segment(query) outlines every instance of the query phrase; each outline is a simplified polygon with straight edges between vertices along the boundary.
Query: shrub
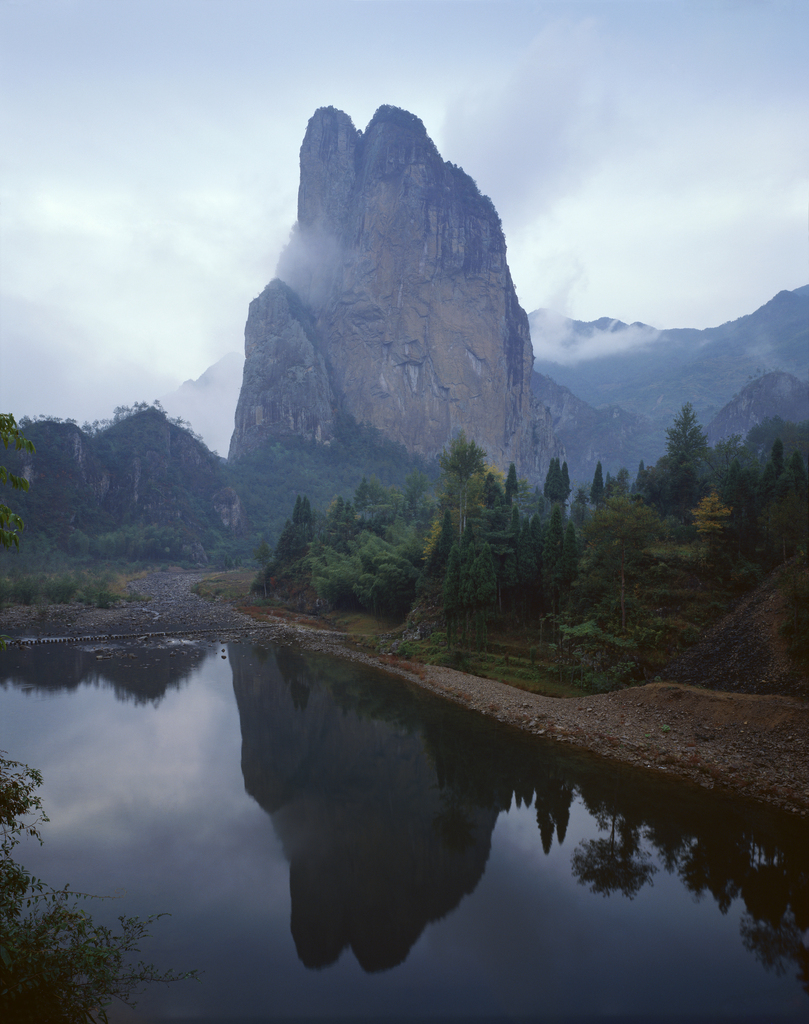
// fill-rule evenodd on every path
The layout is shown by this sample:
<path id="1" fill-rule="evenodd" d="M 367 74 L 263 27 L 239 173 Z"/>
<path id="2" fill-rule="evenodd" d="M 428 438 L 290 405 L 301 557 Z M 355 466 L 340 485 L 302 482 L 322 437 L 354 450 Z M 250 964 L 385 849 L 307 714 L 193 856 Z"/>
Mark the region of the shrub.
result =
<path id="1" fill-rule="evenodd" d="M 0 755 L 0 1014 L 3 1020 L 19 1022 L 63 1022 L 107 1020 L 106 1007 L 114 996 L 131 1007 L 133 995 L 147 982 L 168 982 L 196 976 L 196 972 L 178 975 L 173 972 L 159 973 L 153 965 L 131 963 L 128 955 L 139 952 L 140 943 L 159 914 L 146 919 L 119 917 L 120 933 L 95 923 L 79 902 L 85 898 L 66 889 L 55 890 L 36 878 L 11 857 L 16 847 L 25 835 L 42 843 L 38 827 L 49 819 L 42 813 L 42 803 L 36 792 L 42 781 L 40 772 Z"/>
<path id="2" fill-rule="evenodd" d="M 32 576 L 22 576 L 14 580 L 11 589 L 11 598 L 16 603 L 28 606 L 36 602 L 41 597 L 41 584 L 39 580 Z"/>
<path id="3" fill-rule="evenodd" d="M 51 602 L 61 604 L 67 604 L 72 600 L 79 588 L 78 580 L 73 576 L 69 574 L 64 574 L 60 576 L 51 578 L 46 581 L 43 588 L 46 596 Z"/>

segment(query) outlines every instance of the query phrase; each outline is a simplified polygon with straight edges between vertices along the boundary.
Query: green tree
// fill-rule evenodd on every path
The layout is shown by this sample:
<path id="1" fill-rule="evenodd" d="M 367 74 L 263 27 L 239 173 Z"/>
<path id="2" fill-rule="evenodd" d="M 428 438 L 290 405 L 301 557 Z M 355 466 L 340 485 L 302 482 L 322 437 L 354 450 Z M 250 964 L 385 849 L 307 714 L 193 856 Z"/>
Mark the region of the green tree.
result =
<path id="1" fill-rule="evenodd" d="M 598 461 L 594 475 L 590 491 L 590 501 L 596 508 L 600 507 L 603 501 L 604 491 L 604 483 L 602 465 L 600 461 Z"/>
<path id="2" fill-rule="evenodd" d="M 584 532 L 588 547 L 585 562 L 580 571 L 582 576 L 602 576 L 618 588 L 621 627 L 622 631 L 626 632 L 626 595 L 629 582 L 635 578 L 639 567 L 639 556 L 648 543 L 661 529 L 661 523 L 655 512 L 641 501 L 624 496 L 618 496 L 609 500 L 602 509 L 598 509 L 586 525 Z"/>
<path id="3" fill-rule="evenodd" d="M 782 476 L 785 467 L 784 454 L 784 445 L 781 438 L 777 437 L 773 443 L 771 451 L 771 458 L 775 471 L 776 480 Z"/>
<path id="4" fill-rule="evenodd" d="M 517 583 L 523 621 L 525 622 L 527 612 L 537 583 L 538 573 L 538 561 L 530 521 L 526 516 L 521 523 L 517 552 Z"/>
<path id="5" fill-rule="evenodd" d="M 261 543 L 253 550 L 253 560 L 257 562 L 259 566 L 259 574 L 257 578 L 256 584 L 260 579 L 263 589 L 265 599 L 267 595 L 267 580 L 268 572 L 272 559 L 272 551 L 266 540 L 262 539 Z"/>
<path id="6" fill-rule="evenodd" d="M 571 519 L 575 524 L 578 529 L 582 528 L 586 520 L 588 512 L 587 507 L 588 496 L 584 486 L 578 486 L 571 507 Z"/>
<path id="7" fill-rule="evenodd" d="M 443 572 L 447 564 L 450 552 L 454 539 L 454 531 L 449 510 L 445 510 L 437 538 L 430 551 L 427 566 L 427 570 L 430 575 L 437 576 Z"/>
<path id="8" fill-rule="evenodd" d="M 556 457 L 551 459 L 546 476 L 543 492 L 545 498 L 552 503 L 557 503 L 564 506 L 568 498 L 570 490 L 569 476 L 567 472 L 567 463 L 564 464 L 564 468 L 560 467 L 560 459 Z"/>
<path id="9" fill-rule="evenodd" d="M 490 546 L 484 542 L 480 551 L 475 558 L 472 570 L 472 598 L 475 615 L 475 629 L 476 645 L 478 652 L 487 645 L 487 621 L 490 610 L 494 603 L 496 595 L 496 576 Z"/>
<path id="10" fill-rule="evenodd" d="M 459 537 L 463 534 L 466 524 L 468 509 L 468 492 L 470 480 L 477 474 L 483 474 L 485 464 L 486 452 L 472 440 L 467 440 L 465 433 L 462 429 L 452 440 L 449 447 L 442 452 L 438 459 L 442 472 L 449 482 L 454 483 L 457 489 L 459 517 Z"/>
<path id="11" fill-rule="evenodd" d="M 683 405 L 672 426 L 666 429 L 666 452 L 669 463 L 669 469 L 671 492 L 674 510 L 681 522 L 685 521 L 688 511 L 694 504 L 698 497 L 699 487 L 699 466 L 708 454 L 707 437 L 697 420 L 696 415 L 690 402 Z"/>
<path id="12" fill-rule="evenodd" d="M 787 463 L 785 471 L 789 486 L 793 491 L 799 495 L 806 496 L 807 488 L 807 471 L 804 465 L 804 461 L 798 451 L 794 451 Z"/>
<path id="13" fill-rule="evenodd" d="M 569 593 L 577 574 L 579 555 L 578 545 L 575 527 L 572 522 L 568 522 L 564 536 L 561 561 L 559 571 L 561 588 L 565 595 Z"/>
<path id="14" fill-rule="evenodd" d="M 457 542 L 454 542 L 450 551 L 443 586 L 443 604 L 447 627 L 447 640 L 450 648 L 453 644 L 457 628 L 458 618 L 462 608 L 461 597 L 461 561 L 460 548 Z"/>
<path id="15" fill-rule="evenodd" d="M 24 527 L 22 519 L 7 506 L 0 502 L 0 548 L 20 547 L 18 534 Z M 7 450 L 11 443 L 16 451 L 36 452 L 32 442 L 26 439 L 18 427 L 14 416 L 10 414 L 0 414 L 0 438 Z M 29 489 L 29 482 L 24 476 L 16 475 L 8 471 L 5 466 L 0 465 L 0 483 L 11 485 L 13 489 L 25 491 Z"/>
<path id="16" fill-rule="evenodd" d="M 518 481 L 515 464 L 512 462 L 509 467 L 505 488 L 505 499 L 507 504 L 511 504 L 517 495 L 518 491 Z"/>
<path id="17" fill-rule="evenodd" d="M 707 545 L 709 561 L 715 561 L 727 523 L 732 513 L 732 509 L 723 504 L 716 490 L 712 490 L 709 494 L 702 499 L 692 513 L 698 533 L 702 541 Z"/>
<path id="18" fill-rule="evenodd" d="M 120 916 L 120 932 L 98 924 L 81 908 L 81 901 L 88 898 L 64 889 L 56 890 L 32 875 L 12 857 L 23 837 L 42 842 L 39 828 L 47 819 L 36 791 L 43 781 L 40 772 L 0 755 L 0 1014 L 3 1020 L 20 1024 L 70 1024 L 108 1019 L 106 1010 L 114 998 L 134 1007 L 134 997 L 147 982 L 167 982 L 196 977 L 196 973 L 159 972 L 153 965 L 131 961 L 158 915 L 144 919 Z"/>
<path id="19" fill-rule="evenodd" d="M 560 591 L 562 578 L 561 573 L 564 539 L 563 519 L 560 506 L 557 502 L 553 509 L 543 542 L 542 565 L 542 576 L 548 598 L 550 602 L 553 615 L 559 612 Z"/>
<path id="20" fill-rule="evenodd" d="M 405 477 L 403 496 L 404 513 L 408 521 L 424 528 L 429 521 L 432 509 L 432 502 L 429 497 L 430 481 L 427 475 L 418 469 L 414 469 Z"/>

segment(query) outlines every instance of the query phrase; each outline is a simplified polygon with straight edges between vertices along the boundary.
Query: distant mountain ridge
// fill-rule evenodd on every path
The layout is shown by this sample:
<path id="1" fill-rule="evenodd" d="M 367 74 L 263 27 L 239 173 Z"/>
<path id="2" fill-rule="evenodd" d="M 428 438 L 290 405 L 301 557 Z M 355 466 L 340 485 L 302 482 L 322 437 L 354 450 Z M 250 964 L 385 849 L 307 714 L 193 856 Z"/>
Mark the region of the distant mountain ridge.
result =
<path id="1" fill-rule="evenodd" d="M 555 316 L 550 323 L 546 311 L 538 310 L 529 315 L 535 352 L 539 352 L 533 370 L 566 387 L 591 406 L 618 405 L 626 411 L 648 417 L 654 425 L 669 424 L 684 402 L 690 401 L 704 425 L 753 378 L 774 369 L 805 379 L 809 370 L 809 285 L 790 291 L 782 291 L 754 312 L 714 328 L 657 330 L 641 323 L 630 325 L 604 318 L 588 323 Z M 645 344 L 620 353 L 591 358 L 569 365 L 541 358 L 544 333 L 554 330 L 557 344 L 560 330 L 569 348 L 603 330 L 612 334 L 629 329 L 637 332 Z"/>

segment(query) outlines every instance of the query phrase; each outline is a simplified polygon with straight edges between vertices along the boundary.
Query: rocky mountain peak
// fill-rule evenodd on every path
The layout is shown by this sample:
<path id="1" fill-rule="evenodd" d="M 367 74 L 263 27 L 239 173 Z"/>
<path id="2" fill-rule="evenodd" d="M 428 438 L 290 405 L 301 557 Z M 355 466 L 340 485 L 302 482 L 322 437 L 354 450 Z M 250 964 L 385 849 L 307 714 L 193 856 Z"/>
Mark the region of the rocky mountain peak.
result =
<path id="1" fill-rule="evenodd" d="M 246 329 L 245 375 L 231 450 L 234 459 L 271 424 L 288 425 L 305 419 L 291 411 L 307 402 L 316 378 L 318 395 L 330 393 L 335 405 L 427 458 L 435 457 L 461 428 L 502 468 L 515 461 L 519 473 L 539 483 L 552 457 L 564 454 L 546 411 L 531 394 L 532 351 L 527 317 L 517 298 L 507 263 L 505 238 L 494 206 L 462 169 L 442 159 L 419 118 L 397 107 L 380 107 L 363 133 L 356 129 L 348 115 L 331 107 L 318 109 L 309 122 L 301 149 L 298 218 L 290 243 L 279 261 L 278 274 L 311 316 L 310 351 L 298 340 L 290 343 L 313 377 L 300 377 L 298 387 L 269 363 L 277 358 L 284 330 L 265 301 L 252 303 Z M 284 416 L 276 416 L 278 386 L 283 390 Z"/>

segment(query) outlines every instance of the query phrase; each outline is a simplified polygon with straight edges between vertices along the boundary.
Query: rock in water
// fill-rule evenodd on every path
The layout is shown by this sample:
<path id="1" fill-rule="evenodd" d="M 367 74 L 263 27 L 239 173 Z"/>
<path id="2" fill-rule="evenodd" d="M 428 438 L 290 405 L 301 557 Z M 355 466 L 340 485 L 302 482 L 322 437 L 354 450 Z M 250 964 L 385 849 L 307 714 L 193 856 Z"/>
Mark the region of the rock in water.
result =
<path id="1" fill-rule="evenodd" d="M 246 328 L 246 363 L 229 458 L 236 459 L 267 437 L 293 432 L 327 441 L 332 432 L 332 409 L 338 407 L 425 458 L 434 458 L 461 429 L 487 451 L 489 459 L 505 470 L 511 461 L 533 483 L 542 482 L 551 458 L 565 455 L 546 409 L 534 399 L 530 386 L 533 358 L 527 317 L 517 298 L 507 263 L 505 238 L 494 206 L 462 169 L 443 160 L 417 117 L 396 107 L 382 106 L 362 133 L 346 114 L 331 107 L 319 109 L 310 120 L 301 149 L 298 220 L 290 243 L 279 261 L 278 276 L 251 305 Z"/>

